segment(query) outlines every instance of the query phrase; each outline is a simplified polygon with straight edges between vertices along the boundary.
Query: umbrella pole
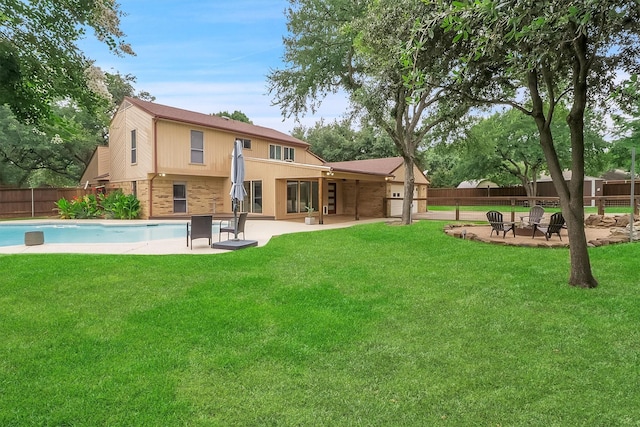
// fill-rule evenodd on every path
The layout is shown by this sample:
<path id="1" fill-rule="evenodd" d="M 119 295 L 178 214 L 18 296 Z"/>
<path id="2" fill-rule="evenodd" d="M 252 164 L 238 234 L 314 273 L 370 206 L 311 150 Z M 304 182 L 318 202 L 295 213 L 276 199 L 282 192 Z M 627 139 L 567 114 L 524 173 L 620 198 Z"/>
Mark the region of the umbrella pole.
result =
<path id="1" fill-rule="evenodd" d="M 238 240 L 238 218 L 237 214 L 238 208 L 238 200 L 234 199 L 233 203 L 234 219 L 234 240 Z"/>

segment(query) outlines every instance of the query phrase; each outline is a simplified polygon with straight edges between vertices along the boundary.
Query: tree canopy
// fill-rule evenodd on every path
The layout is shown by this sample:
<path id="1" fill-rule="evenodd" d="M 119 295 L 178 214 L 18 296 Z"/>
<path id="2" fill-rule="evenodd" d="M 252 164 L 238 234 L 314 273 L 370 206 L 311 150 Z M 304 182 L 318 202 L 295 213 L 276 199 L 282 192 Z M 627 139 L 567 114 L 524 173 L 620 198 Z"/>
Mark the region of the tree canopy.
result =
<path id="1" fill-rule="evenodd" d="M 111 51 L 118 55 L 133 54 L 131 47 L 124 41 L 124 33 L 119 29 L 121 13 L 115 0 L 86 1 L 68 0 L 5 0 L 0 15 L 0 104 L 8 104 L 18 120 L 25 122 L 36 122 L 49 116 L 53 102 L 60 99 L 71 100 L 89 111 L 104 102 L 108 95 L 102 73 L 77 47 L 77 41 L 86 36 L 87 30 L 93 30 L 95 37 L 108 46 Z"/>
<path id="2" fill-rule="evenodd" d="M 292 135 L 307 142 L 311 145 L 311 151 L 328 162 L 335 162 L 381 158 L 397 156 L 398 152 L 396 147 L 387 134 L 376 129 L 372 126 L 366 124 L 358 129 L 354 129 L 350 120 L 344 119 L 327 124 L 322 121 L 317 122 L 313 127 L 298 127 L 293 130 Z"/>
<path id="3" fill-rule="evenodd" d="M 516 109 L 508 109 L 502 112 L 497 112 L 488 117 L 482 117 L 452 144 L 454 149 L 459 153 L 460 161 L 456 166 L 457 174 L 465 180 L 487 178 L 501 185 L 520 184 L 525 188 L 527 195 L 533 198 L 537 193 L 537 180 L 542 172 L 549 172 L 543 151 L 539 143 L 539 134 L 535 123 Z M 611 145 L 604 140 L 604 120 L 601 114 L 588 111 L 585 117 L 586 124 L 585 137 L 585 169 L 588 175 L 599 175 L 608 167 L 604 151 Z M 552 126 L 556 150 L 562 169 L 568 169 L 571 165 L 571 149 L 569 129 L 566 125 L 565 118 L 568 112 L 565 106 L 559 106 L 558 114 L 554 115 Z"/>
<path id="4" fill-rule="evenodd" d="M 214 115 L 220 117 L 227 117 L 233 120 L 239 121 L 250 124 L 254 124 L 253 123 L 246 114 L 238 110 L 234 110 L 233 114 L 228 112 L 229 111 L 221 111 L 217 113 L 213 114 Z"/>

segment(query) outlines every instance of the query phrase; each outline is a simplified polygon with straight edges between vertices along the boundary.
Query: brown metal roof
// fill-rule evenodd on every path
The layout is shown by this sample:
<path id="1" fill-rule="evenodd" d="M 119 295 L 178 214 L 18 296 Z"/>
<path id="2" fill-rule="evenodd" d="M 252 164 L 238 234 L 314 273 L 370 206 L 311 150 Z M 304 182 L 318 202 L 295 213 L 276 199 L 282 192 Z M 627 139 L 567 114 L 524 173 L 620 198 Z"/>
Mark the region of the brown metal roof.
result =
<path id="1" fill-rule="evenodd" d="M 392 157 L 390 158 L 373 159 L 350 161 L 325 163 L 325 166 L 331 167 L 337 171 L 362 173 L 388 176 L 393 175 L 394 171 L 403 165 L 403 157 Z"/>
<path id="2" fill-rule="evenodd" d="M 156 118 L 180 122 L 227 131 L 237 134 L 238 137 L 249 136 L 258 137 L 278 142 L 305 147 L 309 147 L 308 143 L 281 132 L 268 128 L 207 114 L 200 113 L 163 105 L 130 97 L 125 97 L 125 101 L 130 103 L 145 111 Z"/>

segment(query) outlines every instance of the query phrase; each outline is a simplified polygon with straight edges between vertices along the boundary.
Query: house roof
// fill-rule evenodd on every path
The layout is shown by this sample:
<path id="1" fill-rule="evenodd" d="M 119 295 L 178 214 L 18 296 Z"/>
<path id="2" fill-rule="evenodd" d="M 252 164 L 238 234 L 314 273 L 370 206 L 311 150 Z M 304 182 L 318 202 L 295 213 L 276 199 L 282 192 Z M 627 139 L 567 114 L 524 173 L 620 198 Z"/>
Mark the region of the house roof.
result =
<path id="1" fill-rule="evenodd" d="M 310 144 L 286 134 L 273 129 L 246 123 L 227 118 L 185 110 L 126 96 L 124 101 L 136 106 L 154 117 L 161 119 L 186 123 L 206 127 L 223 130 L 235 133 L 239 136 L 253 136 L 307 148 Z"/>
<path id="2" fill-rule="evenodd" d="M 392 157 L 390 158 L 371 159 L 340 162 L 329 162 L 324 165 L 330 167 L 337 171 L 347 172 L 362 173 L 377 175 L 389 176 L 393 174 L 399 167 L 403 165 L 403 157 Z"/>

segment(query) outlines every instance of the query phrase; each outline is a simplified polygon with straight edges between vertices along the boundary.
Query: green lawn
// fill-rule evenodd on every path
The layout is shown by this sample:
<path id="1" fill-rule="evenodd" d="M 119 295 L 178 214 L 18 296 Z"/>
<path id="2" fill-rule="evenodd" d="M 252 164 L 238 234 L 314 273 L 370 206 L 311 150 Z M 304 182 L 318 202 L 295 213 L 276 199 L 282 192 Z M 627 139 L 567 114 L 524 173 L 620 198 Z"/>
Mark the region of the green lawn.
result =
<path id="1" fill-rule="evenodd" d="M 372 224 L 350 228 L 276 237 L 265 247 L 212 256 L 0 255 L 0 426 L 318 426 L 434 426 L 635 426 L 640 425 L 640 277 L 637 267 L 638 245 L 626 244 L 591 249 L 591 259 L 600 287 L 590 290 L 568 287 L 568 250 L 507 247 L 451 238 L 442 233 L 443 222 L 421 222 L 407 227 Z"/>

